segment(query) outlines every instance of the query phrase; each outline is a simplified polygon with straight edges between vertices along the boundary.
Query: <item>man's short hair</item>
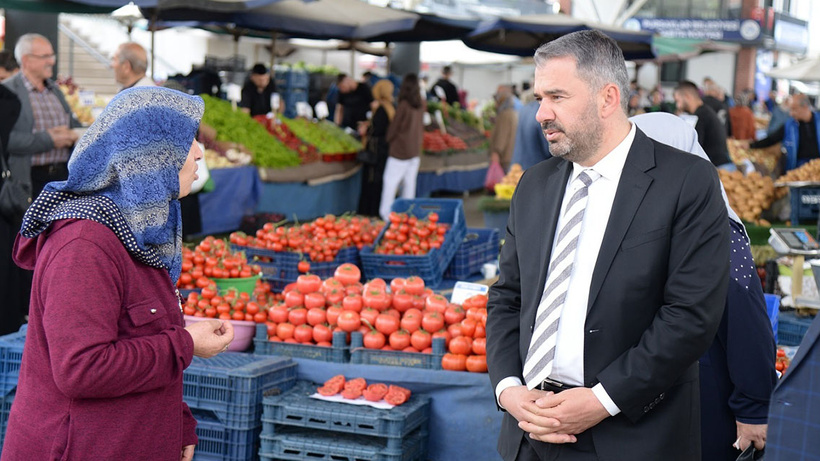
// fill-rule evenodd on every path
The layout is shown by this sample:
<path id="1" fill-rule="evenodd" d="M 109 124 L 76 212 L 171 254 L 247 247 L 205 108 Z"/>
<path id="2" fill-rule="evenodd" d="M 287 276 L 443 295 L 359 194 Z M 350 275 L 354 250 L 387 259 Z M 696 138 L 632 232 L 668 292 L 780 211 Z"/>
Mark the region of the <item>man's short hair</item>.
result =
<path id="1" fill-rule="evenodd" d="M 811 103 L 807 95 L 801 93 L 797 93 L 792 96 L 792 101 L 798 105 L 802 107 L 811 107 Z"/>
<path id="2" fill-rule="evenodd" d="M 43 35 L 35 33 L 29 33 L 21 36 L 16 43 L 14 50 L 14 57 L 18 63 L 22 63 L 22 57 L 26 55 L 31 54 L 34 41 L 39 39 L 50 43 L 50 41 Z"/>
<path id="3" fill-rule="evenodd" d="M 615 41 L 599 31 L 588 30 L 571 33 L 541 45 L 536 51 L 534 57 L 536 67 L 540 68 L 550 59 L 564 57 L 572 57 L 575 61 L 578 75 L 594 90 L 600 90 L 607 84 L 614 84 L 619 88 L 622 109 L 626 114 L 628 110 L 629 79 L 622 50 L 618 46 Z"/>
<path id="4" fill-rule="evenodd" d="M 261 63 L 257 63 L 252 67 L 251 72 L 251 74 L 259 75 L 263 75 L 268 74 L 268 71 L 265 65 Z"/>
<path id="5" fill-rule="evenodd" d="M 343 73 L 341 73 L 337 75 L 337 77 L 336 81 L 337 85 L 341 84 L 347 76 L 347 74 Z"/>
<path id="6" fill-rule="evenodd" d="M 144 74 L 147 70 L 147 57 L 145 49 L 140 45 L 134 42 L 128 42 L 121 45 L 118 49 L 118 59 L 120 63 L 127 62 L 129 63 L 134 73 L 139 74 Z"/>
<path id="7" fill-rule="evenodd" d="M 2 68 L 9 72 L 14 71 L 19 68 L 19 65 L 16 59 L 15 59 L 11 50 L 2 50 L 0 53 L 0 68 Z"/>
<path id="8" fill-rule="evenodd" d="M 697 86 L 694 82 L 688 80 L 684 80 L 679 82 L 674 91 L 676 92 L 688 94 L 693 97 L 700 99 L 701 98 L 699 90 Z"/>
<path id="9" fill-rule="evenodd" d="M 452 74 L 452 70 L 451 66 L 448 65 L 443 67 L 442 72 L 443 75 L 450 75 Z"/>

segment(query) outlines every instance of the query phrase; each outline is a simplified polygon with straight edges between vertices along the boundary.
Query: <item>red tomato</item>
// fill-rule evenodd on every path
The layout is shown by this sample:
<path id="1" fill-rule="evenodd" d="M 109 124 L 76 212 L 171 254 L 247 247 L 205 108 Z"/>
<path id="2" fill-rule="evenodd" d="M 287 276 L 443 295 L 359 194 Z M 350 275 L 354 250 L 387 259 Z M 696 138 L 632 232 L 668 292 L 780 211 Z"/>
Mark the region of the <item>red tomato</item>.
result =
<path id="1" fill-rule="evenodd" d="M 375 278 L 365 284 L 363 288 L 363 292 L 369 291 L 372 289 L 379 289 L 382 291 L 386 291 L 387 284 L 383 279 L 379 278 Z"/>
<path id="2" fill-rule="evenodd" d="M 444 328 L 445 324 L 444 317 L 440 312 L 436 311 L 427 312 L 423 315 L 421 324 L 423 329 L 429 332 L 435 332 L 440 330 Z"/>
<path id="3" fill-rule="evenodd" d="M 276 334 L 280 339 L 284 340 L 292 338 L 295 330 L 295 326 L 289 323 L 278 323 Z"/>
<path id="4" fill-rule="evenodd" d="M 461 334 L 464 336 L 473 337 L 475 333 L 477 322 L 469 318 L 465 318 L 461 323 Z"/>
<path id="5" fill-rule="evenodd" d="M 315 307 L 308 310 L 306 319 L 308 324 L 315 326 L 327 322 L 327 313 L 325 309 L 319 307 Z M 316 294 L 315 292 L 311 294 Z"/>
<path id="6" fill-rule="evenodd" d="M 363 285 L 359 282 L 356 283 L 351 285 L 349 285 L 345 286 L 345 293 L 348 294 L 356 293 L 361 295 L 363 291 Z"/>
<path id="7" fill-rule="evenodd" d="M 382 313 L 396 317 L 397 319 L 401 319 L 402 318 L 402 314 L 398 311 L 395 309 L 391 309 L 393 308 L 383 311 Z"/>
<path id="8" fill-rule="evenodd" d="M 392 304 L 394 308 L 400 312 L 405 312 L 413 306 L 413 297 L 405 292 L 400 291 L 396 292 L 393 292 L 392 300 Z"/>
<path id="9" fill-rule="evenodd" d="M 296 327 L 293 334 L 293 338 L 300 343 L 310 343 L 313 339 L 313 328 L 309 325 L 303 324 Z"/>
<path id="10" fill-rule="evenodd" d="M 307 309 L 317 308 L 321 308 L 325 307 L 325 297 L 321 293 L 317 292 L 312 292 L 304 295 L 304 304 Z"/>
<path id="11" fill-rule="evenodd" d="M 444 314 L 445 321 L 447 325 L 451 325 L 460 322 L 465 318 L 466 314 L 463 308 L 455 304 L 449 304 Z"/>
<path id="12" fill-rule="evenodd" d="M 287 292 L 285 296 L 285 303 L 287 307 L 291 307 L 302 306 L 304 303 L 304 295 L 300 291 L 296 290 L 292 290 Z"/>
<path id="13" fill-rule="evenodd" d="M 361 310 L 360 316 L 363 322 L 367 322 L 371 327 L 375 327 L 376 320 L 380 313 L 376 310 L 368 307 Z"/>
<path id="14" fill-rule="evenodd" d="M 346 286 L 348 285 L 352 285 L 359 282 L 361 278 L 361 271 L 355 264 L 349 263 L 345 263 L 336 268 L 334 273 L 334 277 L 338 279 L 340 282 Z"/>
<path id="15" fill-rule="evenodd" d="M 351 311 L 343 310 L 339 315 L 336 322 L 341 329 L 346 332 L 351 332 L 358 329 L 361 325 L 361 320 L 359 314 L 356 312 Z"/>
<path id="16" fill-rule="evenodd" d="M 467 370 L 471 372 L 482 373 L 486 373 L 487 371 L 486 355 L 469 355 L 466 360 L 466 366 Z"/>
<path id="17" fill-rule="evenodd" d="M 401 328 L 411 333 L 421 328 L 421 315 L 413 314 L 415 313 L 406 312 L 402 318 L 400 324 Z"/>
<path id="18" fill-rule="evenodd" d="M 295 326 L 298 326 L 307 323 L 307 310 L 301 307 L 299 308 L 291 309 L 288 314 L 288 321 Z"/>
<path id="19" fill-rule="evenodd" d="M 411 345 L 417 350 L 421 351 L 431 346 L 432 341 L 432 337 L 430 333 L 424 330 L 417 330 L 411 334 Z"/>
<path id="20" fill-rule="evenodd" d="M 472 353 L 472 339 L 468 337 L 464 336 L 459 336 L 451 339 L 448 350 L 452 353 L 457 354 L 461 354 L 466 355 Z"/>
<path id="21" fill-rule="evenodd" d="M 370 290 L 366 290 L 363 295 L 363 305 L 381 311 L 387 309 L 391 303 L 391 299 L 382 289 L 372 289 Z"/>
<path id="22" fill-rule="evenodd" d="M 330 291 L 334 289 L 341 289 L 345 286 L 337 279 L 333 277 L 324 280 L 321 287 L 320 291 L 325 294 Z"/>
<path id="23" fill-rule="evenodd" d="M 318 324 L 313 327 L 313 339 L 317 344 L 326 342 L 331 344 L 333 332 L 330 327 L 326 324 Z"/>
<path id="24" fill-rule="evenodd" d="M 253 321 L 256 323 L 265 323 L 267 319 L 267 314 L 264 312 L 258 312 L 254 314 L 253 315 Z"/>
<path id="25" fill-rule="evenodd" d="M 367 387 L 367 383 L 365 379 L 361 377 L 351 379 L 347 380 L 344 384 L 344 389 L 354 389 L 363 390 Z"/>
<path id="26" fill-rule="evenodd" d="M 388 386 L 382 383 L 374 383 L 369 385 L 363 393 L 365 399 L 376 402 L 382 399 L 387 394 L 388 390 Z"/>
<path id="27" fill-rule="evenodd" d="M 349 294 L 344 297 L 342 301 L 342 305 L 345 310 L 349 310 L 359 312 L 362 310 L 363 302 L 362 296 L 358 294 Z"/>
<path id="28" fill-rule="evenodd" d="M 379 331 L 385 335 L 389 336 L 400 328 L 400 321 L 394 316 L 386 314 L 380 314 L 376 317 L 374 327 Z"/>
<path id="29" fill-rule="evenodd" d="M 461 323 L 457 323 L 455 324 L 449 325 L 447 328 L 448 333 L 450 334 L 451 338 L 456 338 L 454 337 L 462 336 L 461 329 Z"/>
<path id="30" fill-rule="evenodd" d="M 427 297 L 425 301 L 425 306 L 427 310 L 439 312 L 443 314 L 446 311 L 448 302 L 446 298 L 437 294 Z"/>
<path id="31" fill-rule="evenodd" d="M 386 338 L 384 334 L 376 330 L 371 330 L 363 336 L 363 343 L 364 347 L 371 349 L 380 349 L 385 346 L 386 342 Z"/>
<path id="32" fill-rule="evenodd" d="M 300 273 L 306 273 L 310 271 L 310 263 L 307 261 L 303 260 L 298 262 L 297 268 Z"/>
<path id="33" fill-rule="evenodd" d="M 472 353 L 478 355 L 486 355 L 486 338 L 482 337 L 478 337 L 473 340 L 472 345 Z"/>
<path id="34" fill-rule="evenodd" d="M 268 313 L 269 319 L 273 322 L 278 323 L 282 323 L 288 321 L 288 307 L 284 304 L 279 303 L 275 305 L 269 309 Z"/>
<path id="35" fill-rule="evenodd" d="M 296 283 L 297 285 L 297 289 L 304 294 L 313 293 L 319 291 L 322 285 L 322 281 L 318 275 L 313 274 L 309 275 L 302 275 L 298 276 Z"/>
<path id="36" fill-rule="evenodd" d="M 340 289 L 333 289 L 325 294 L 326 300 L 326 305 L 338 305 L 342 304 L 344 296 L 346 295 L 345 291 Z"/>
<path id="37" fill-rule="evenodd" d="M 445 344 L 445 350 L 448 348 L 451 337 L 450 333 L 445 329 L 442 329 L 432 334 L 432 339 L 439 338 L 439 337 L 444 338 Z"/>
<path id="38" fill-rule="evenodd" d="M 342 308 L 335 306 L 331 306 L 326 309 L 327 322 L 328 322 L 330 326 L 337 326 L 337 321 L 339 316 L 342 311 Z"/>
<path id="39" fill-rule="evenodd" d="M 404 285 L 404 289 L 408 294 L 415 295 L 421 295 L 424 291 L 425 287 L 424 280 L 419 277 L 415 276 L 410 276 L 405 280 Z"/>
<path id="40" fill-rule="evenodd" d="M 389 344 L 393 349 L 398 350 L 402 350 L 410 345 L 410 335 L 407 330 L 398 330 L 389 335 Z"/>
<path id="41" fill-rule="evenodd" d="M 362 396 L 364 390 L 360 389 L 351 389 L 345 388 L 342 392 L 342 396 L 347 399 L 353 400 L 357 399 Z"/>
<path id="42" fill-rule="evenodd" d="M 442 359 L 442 367 L 444 370 L 457 371 L 466 371 L 466 362 L 467 356 L 462 354 L 445 353 Z"/>
<path id="43" fill-rule="evenodd" d="M 318 388 L 317 387 L 317 392 L 322 395 L 325 396 L 332 396 L 338 394 L 340 390 L 338 390 L 334 387 L 322 386 Z"/>
<path id="44" fill-rule="evenodd" d="M 394 391 L 388 391 L 384 398 L 386 402 L 397 406 L 402 404 L 407 401 L 407 397 L 403 393 Z"/>
<path id="45" fill-rule="evenodd" d="M 479 322 L 476 326 L 475 329 L 473 336 L 475 338 L 485 338 L 486 336 L 486 330 L 484 324 Z"/>
<path id="46" fill-rule="evenodd" d="M 391 291 L 394 295 L 398 293 L 402 290 L 404 286 L 405 280 L 404 278 L 395 278 L 391 281 L 390 285 Z"/>

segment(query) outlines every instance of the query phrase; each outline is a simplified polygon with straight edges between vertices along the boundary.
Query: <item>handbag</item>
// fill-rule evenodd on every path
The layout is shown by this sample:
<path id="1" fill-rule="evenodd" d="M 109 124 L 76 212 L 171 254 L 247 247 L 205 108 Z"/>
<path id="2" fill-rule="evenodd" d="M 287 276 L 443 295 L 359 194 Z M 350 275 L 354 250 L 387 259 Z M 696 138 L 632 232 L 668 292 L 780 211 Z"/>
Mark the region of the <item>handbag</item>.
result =
<path id="1" fill-rule="evenodd" d="M 22 218 L 26 210 L 32 201 L 32 185 L 28 182 L 21 181 L 19 178 L 12 176 L 4 155 L 0 152 L 0 176 L 3 180 L 2 187 L 0 187 L 0 213 L 5 217 L 16 221 Z"/>
<path id="2" fill-rule="evenodd" d="M 368 136 L 365 148 L 358 152 L 356 158 L 358 162 L 368 165 L 377 165 L 379 160 L 379 138 L 372 136 Z"/>
<path id="3" fill-rule="evenodd" d="M 751 461 L 760 460 L 764 459 L 765 447 L 763 450 L 759 450 L 755 449 L 754 444 L 750 444 L 738 457 L 736 461 Z"/>

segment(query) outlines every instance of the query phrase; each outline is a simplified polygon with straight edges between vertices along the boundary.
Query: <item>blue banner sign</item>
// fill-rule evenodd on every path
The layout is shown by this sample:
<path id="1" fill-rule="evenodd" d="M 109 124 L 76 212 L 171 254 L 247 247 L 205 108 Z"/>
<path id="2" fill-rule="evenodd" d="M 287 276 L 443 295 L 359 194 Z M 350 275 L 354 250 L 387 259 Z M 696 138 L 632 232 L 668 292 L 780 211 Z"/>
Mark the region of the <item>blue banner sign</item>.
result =
<path id="1" fill-rule="evenodd" d="M 627 28 L 655 32 L 662 36 L 667 37 L 734 42 L 751 43 L 757 43 L 761 41 L 762 37 L 760 24 L 756 20 L 746 19 L 742 20 L 732 19 L 666 18 L 631 18 L 623 26 Z"/>

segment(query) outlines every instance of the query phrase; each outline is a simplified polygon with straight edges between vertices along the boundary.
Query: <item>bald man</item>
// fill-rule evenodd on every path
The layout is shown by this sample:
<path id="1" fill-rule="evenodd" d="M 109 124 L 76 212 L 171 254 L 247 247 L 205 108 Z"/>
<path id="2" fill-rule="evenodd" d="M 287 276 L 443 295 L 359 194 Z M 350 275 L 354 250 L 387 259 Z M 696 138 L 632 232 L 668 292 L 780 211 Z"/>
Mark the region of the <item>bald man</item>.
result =
<path id="1" fill-rule="evenodd" d="M 792 98 L 789 117 L 783 126 L 776 130 L 768 137 L 747 146 L 753 148 L 764 148 L 781 142 L 786 150 L 785 171 L 793 169 L 813 159 L 820 158 L 820 115 L 812 109 L 811 103 L 805 94 L 795 94 Z"/>
<path id="2" fill-rule="evenodd" d="M 114 71 L 116 81 L 122 85 L 122 90 L 134 87 L 145 86 L 156 86 L 155 82 L 150 77 L 146 76 L 147 64 L 147 57 L 146 50 L 139 44 L 132 42 L 127 42 L 120 45 L 114 54 L 111 61 L 111 66 Z"/>

